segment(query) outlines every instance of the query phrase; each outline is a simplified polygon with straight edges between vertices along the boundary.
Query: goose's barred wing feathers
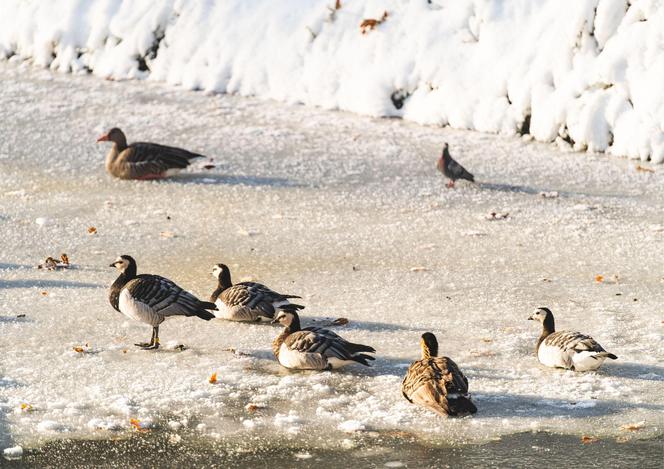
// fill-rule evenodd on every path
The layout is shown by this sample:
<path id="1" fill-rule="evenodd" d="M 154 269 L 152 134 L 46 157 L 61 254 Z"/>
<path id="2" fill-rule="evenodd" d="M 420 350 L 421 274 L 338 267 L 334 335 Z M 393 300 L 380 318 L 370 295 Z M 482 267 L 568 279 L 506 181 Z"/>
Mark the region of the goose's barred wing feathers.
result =
<path id="1" fill-rule="evenodd" d="M 142 274 L 127 283 L 125 287 L 134 299 L 149 306 L 156 313 L 163 316 L 185 315 L 183 316 L 196 316 L 207 320 L 211 319 L 215 316 L 204 309 L 217 309 L 213 303 L 203 302 L 190 293 L 184 290 L 172 281 L 161 276 L 146 274 Z"/>
<path id="2" fill-rule="evenodd" d="M 248 308 L 252 310 L 256 310 L 262 315 L 266 317 L 273 318 L 275 313 L 275 303 L 285 302 L 283 305 L 278 306 L 285 310 L 295 310 L 303 309 L 303 306 L 295 304 L 288 304 L 288 298 L 301 298 L 293 295 L 282 295 L 274 291 L 262 284 L 253 282 L 240 282 L 228 288 L 222 292 L 220 296 L 222 301 L 230 307 L 239 306 Z"/>
<path id="3" fill-rule="evenodd" d="M 346 341 L 337 336 L 324 335 L 319 332 L 308 330 L 302 330 L 291 334 L 286 338 L 285 343 L 289 349 L 304 353 L 318 353 L 328 357 L 333 357 L 342 360 L 357 360 L 359 352 L 374 352 L 373 348 L 359 344 L 354 344 Z M 374 360 L 374 357 L 362 354 L 361 358 Z"/>
<path id="4" fill-rule="evenodd" d="M 601 353 L 606 351 L 602 346 L 591 337 L 579 332 L 562 331 L 558 332 L 555 332 L 546 337 L 544 344 L 549 346 L 553 346 L 565 351 L 572 350 L 579 352 L 584 352 L 584 351 Z"/>

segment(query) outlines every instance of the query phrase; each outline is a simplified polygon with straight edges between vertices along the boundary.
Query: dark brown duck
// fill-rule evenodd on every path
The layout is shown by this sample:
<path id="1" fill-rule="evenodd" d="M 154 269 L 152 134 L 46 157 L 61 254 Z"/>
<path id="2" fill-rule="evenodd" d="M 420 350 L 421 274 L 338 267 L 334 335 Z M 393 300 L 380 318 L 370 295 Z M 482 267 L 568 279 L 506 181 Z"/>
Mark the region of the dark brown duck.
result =
<path id="1" fill-rule="evenodd" d="M 141 180 L 165 178 L 180 170 L 184 169 L 190 164 L 192 159 L 203 157 L 203 155 L 190 152 L 180 148 L 145 142 L 137 142 L 128 144 L 125 136 L 120 128 L 113 128 L 98 138 L 97 142 L 110 141 L 113 145 L 106 157 L 105 165 L 108 172 L 114 176 L 123 179 L 137 179 Z"/>

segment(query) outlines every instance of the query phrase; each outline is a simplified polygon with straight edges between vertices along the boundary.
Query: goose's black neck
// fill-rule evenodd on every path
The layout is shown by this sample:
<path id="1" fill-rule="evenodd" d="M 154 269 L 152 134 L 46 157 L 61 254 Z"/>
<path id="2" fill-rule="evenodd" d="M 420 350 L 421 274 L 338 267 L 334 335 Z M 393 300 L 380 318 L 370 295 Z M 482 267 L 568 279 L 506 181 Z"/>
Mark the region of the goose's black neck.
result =
<path id="1" fill-rule="evenodd" d="M 291 324 L 286 328 L 290 331 L 288 332 L 291 333 L 296 332 L 301 330 L 301 326 L 299 317 L 296 315 L 294 315 Z"/>
<path id="2" fill-rule="evenodd" d="M 552 314 L 547 314 L 543 322 L 542 332 L 538 340 L 536 347 L 536 354 L 542 342 L 551 334 L 555 332 L 555 324 L 554 319 Z"/>
<path id="3" fill-rule="evenodd" d="M 226 289 L 231 287 L 233 285 L 232 283 L 231 276 L 230 272 L 228 268 L 224 268 L 221 272 L 219 276 L 219 277 L 218 289 L 220 289 L 220 293 Z"/>
<path id="4" fill-rule="evenodd" d="M 136 277 L 136 269 L 135 265 L 130 265 L 125 271 L 121 273 L 110 287 L 109 300 L 111 304 L 115 310 L 119 311 L 119 296 L 122 289 L 129 281 Z"/>

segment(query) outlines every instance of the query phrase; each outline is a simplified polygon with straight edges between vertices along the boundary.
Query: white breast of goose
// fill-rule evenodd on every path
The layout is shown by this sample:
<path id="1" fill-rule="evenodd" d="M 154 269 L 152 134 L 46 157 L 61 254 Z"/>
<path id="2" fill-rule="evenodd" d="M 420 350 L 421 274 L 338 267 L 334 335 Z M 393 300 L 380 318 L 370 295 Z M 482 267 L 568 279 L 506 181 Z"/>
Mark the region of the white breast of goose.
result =
<path id="1" fill-rule="evenodd" d="M 218 309 L 217 311 L 213 311 L 215 317 L 235 321 L 256 321 L 260 317 L 249 308 L 240 306 L 229 306 L 219 298 L 214 302 Z"/>
<path id="2" fill-rule="evenodd" d="M 328 360 L 322 354 L 302 352 L 290 349 L 286 343 L 282 343 L 279 348 L 278 358 L 280 363 L 287 368 L 306 370 L 323 370 L 329 368 Z"/>
<path id="3" fill-rule="evenodd" d="M 554 345 L 548 345 L 544 342 L 540 344 L 538 351 L 538 359 L 545 366 L 561 368 L 570 368 L 571 365 L 569 353 Z"/>
<path id="4" fill-rule="evenodd" d="M 154 327 L 160 324 L 164 321 L 164 316 L 157 313 L 149 306 L 146 304 L 133 298 L 127 289 L 123 289 L 120 293 L 119 298 L 119 310 L 128 317 L 137 321 L 148 324 Z"/>

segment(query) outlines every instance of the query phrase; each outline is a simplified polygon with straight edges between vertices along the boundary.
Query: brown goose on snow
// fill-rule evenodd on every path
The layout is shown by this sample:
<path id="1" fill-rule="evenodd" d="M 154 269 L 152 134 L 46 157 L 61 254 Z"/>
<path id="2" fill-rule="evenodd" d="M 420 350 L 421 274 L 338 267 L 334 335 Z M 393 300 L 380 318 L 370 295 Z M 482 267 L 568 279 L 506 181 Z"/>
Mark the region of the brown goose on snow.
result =
<path id="1" fill-rule="evenodd" d="M 128 145 L 124 134 L 120 128 L 113 128 L 105 134 L 98 138 L 97 142 L 111 141 L 113 145 L 106 157 L 105 165 L 108 172 L 114 176 L 123 179 L 159 179 L 167 177 L 176 172 L 187 167 L 194 158 L 204 157 L 203 155 L 190 152 L 180 148 L 145 142 L 136 142 Z"/>
<path id="2" fill-rule="evenodd" d="M 442 416 L 462 416 L 476 413 L 477 409 L 471 400 L 468 390 L 468 381 L 454 361 L 447 357 L 438 357 L 438 343 L 434 334 L 428 332 L 422 335 L 420 342 L 422 353 L 422 358 L 412 363 L 402 383 L 402 394 L 408 401 L 429 409 Z"/>

